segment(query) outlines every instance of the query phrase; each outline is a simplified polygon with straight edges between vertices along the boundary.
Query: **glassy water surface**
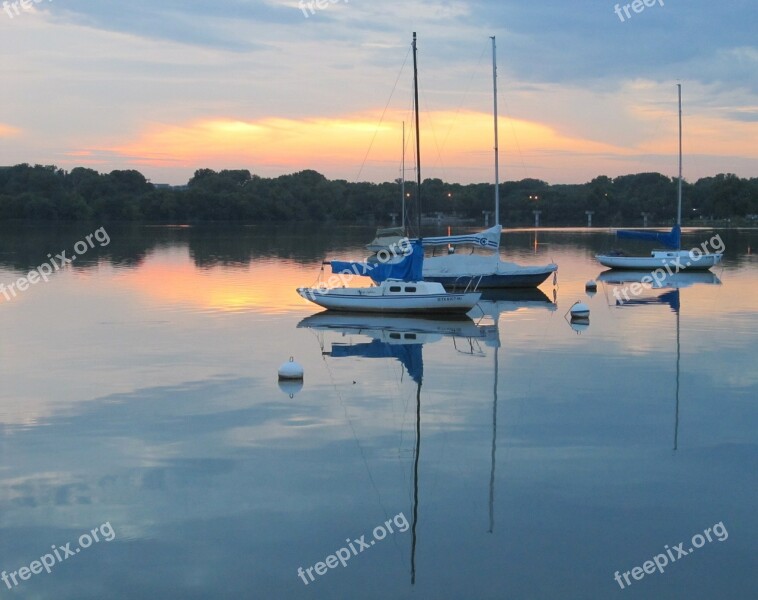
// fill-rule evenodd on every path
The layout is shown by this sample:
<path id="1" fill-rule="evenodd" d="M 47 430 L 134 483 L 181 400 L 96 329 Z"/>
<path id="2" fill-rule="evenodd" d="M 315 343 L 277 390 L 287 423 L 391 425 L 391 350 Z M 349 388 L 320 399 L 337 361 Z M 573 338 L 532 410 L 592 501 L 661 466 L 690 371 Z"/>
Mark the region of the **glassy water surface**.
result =
<path id="1" fill-rule="evenodd" d="M 708 275 L 674 281 L 618 304 L 613 290 L 629 285 L 600 280 L 597 294 L 588 298 L 583 285 L 603 270 L 592 257 L 614 244 L 608 231 L 524 231 L 505 234 L 503 253 L 522 263 L 558 262 L 558 279 L 533 292 L 488 297 L 464 320 L 326 316 L 297 296 L 293 288 L 316 282 L 323 258 L 360 258 L 374 231 L 363 227 L 113 228 L 108 245 L 91 248 L 69 266 L 7 299 L 0 295 L 3 329 L 0 417 L 0 566 L 9 581 L 0 585 L 5 596 L 23 598 L 454 598 L 555 599 L 755 597 L 756 479 L 758 272 L 756 231 L 721 231 L 727 249 L 725 264 Z M 0 281 L 8 285 L 93 231 L 79 225 L 69 229 L 21 228 L 3 230 L 0 242 Z M 276 369 L 292 355 L 306 369 L 303 387 L 278 385 Z M 564 314 L 577 299 L 590 304 L 590 326 L 571 326 Z M 625 583 L 622 575 L 669 551 L 668 564 Z M 689 231 L 684 242 L 694 247 L 713 235 L 711 231 Z M 691 538 L 709 528 L 711 540 L 694 549 Z M 687 554 L 674 561 L 679 542 Z"/>

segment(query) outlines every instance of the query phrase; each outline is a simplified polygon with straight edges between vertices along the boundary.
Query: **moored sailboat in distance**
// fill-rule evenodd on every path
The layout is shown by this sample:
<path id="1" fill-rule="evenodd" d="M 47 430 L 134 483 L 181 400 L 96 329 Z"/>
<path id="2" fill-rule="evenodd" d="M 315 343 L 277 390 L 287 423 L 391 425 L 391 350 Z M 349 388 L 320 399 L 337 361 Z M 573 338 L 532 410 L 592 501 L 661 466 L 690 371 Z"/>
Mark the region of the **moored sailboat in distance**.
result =
<path id="1" fill-rule="evenodd" d="M 681 84 L 677 84 L 678 92 L 679 155 L 677 221 L 669 233 L 645 231 L 629 230 L 618 230 L 616 234 L 618 238 L 637 239 L 645 239 L 659 242 L 666 246 L 669 250 L 653 250 L 649 256 L 630 256 L 616 252 L 603 255 L 596 255 L 596 259 L 604 266 L 616 269 L 643 270 L 651 270 L 661 268 L 671 269 L 678 271 L 683 269 L 694 270 L 707 270 L 721 262 L 723 254 L 719 253 L 709 253 L 681 250 L 682 193 L 682 127 Z"/>
<path id="2" fill-rule="evenodd" d="M 421 241 L 425 249 L 432 249 L 432 255 L 425 256 L 422 273 L 425 281 L 438 282 L 447 288 L 459 289 L 473 283 L 479 289 L 536 288 L 559 268 L 554 262 L 544 265 L 525 266 L 512 262 L 501 260 L 499 253 L 502 231 L 500 220 L 498 123 L 497 108 L 497 75 L 495 39 L 492 35 L 493 74 L 494 153 L 495 173 L 495 226 L 480 232 L 436 237 L 424 237 Z M 402 226 L 378 229 L 374 240 L 365 246 L 372 252 L 377 253 L 397 243 L 406 232 L 405 223 L 405 194 L 404 190 L 405 174 L 405 137 L 403 134 L 403 156 L 401 186 L 402 208 Z M 440 255 L 433 255 L 434 247 L 444 246 L 446 250 Z M 467 251 L 457 252 L 463 246 Z M 377 259 L 373 256 L 367 260 L 372 261 Z"/>
<path id="3" fill-rule="evenodd" d="M 483 254 L 470 253 L 466 254 L 453 252 L 438 256 L 426 257 L 423 272 L 425 280 L 439 282 L 448 287 L 455 287 L 466 284 L 475 279 L 479 289 L 520 288 L 537 287 L 545 281 L 549 276 L 557 271 L 557 265 L 552 263 L 546 265 L 524 266 L 499 259 L 499 250 L 502 228 L 500 222 L 499 176 L 499 153 L 498 130 L 496 42 L 492 35 L 494 142 L 495 197 L 495 226 L 478 235 L 491 237 L 496 243 L 483 245 L 478 241 L 470 241 L 465 238 L 472 236 L 453 236 L 424 239 L 424 246 L 443 245 L 453 248 L 457 245 L 469 244 L 473 247 L 489 251 Z"/>
<path id="4" fill-rule="evenodd" d="M 542 284 L 549 276 L 557 271 L 557 265 L 553 263 L 545 265 L 525 266 L 512 262 L 500 260 L 499 251 L 499 240 L 502 228 L 499 224 L 490 229 L 482 232 L 478 236 L 485 236 L 491 231 L 495 230 L 498 242 L 494 252 L 482 253 L 472 253 L 452 252 L 437 256 L 425 257 L 423 273 L 425 280 L 438 282 L 447 287 L 456 288 L 461 285 L 465 285 L 476 280 L 478 289 L 535 288 Z M 450 236 L 431 239 L 436 240 L 435 245 L 446 245 L 455 247 L 468 244 L 477 249 L 483 246 L 466 241 L 460 242 L 456 238 L 474 237 L 470 236 Z M 425 246 L 432 245 L 428 237 L 423 242 Z"/>

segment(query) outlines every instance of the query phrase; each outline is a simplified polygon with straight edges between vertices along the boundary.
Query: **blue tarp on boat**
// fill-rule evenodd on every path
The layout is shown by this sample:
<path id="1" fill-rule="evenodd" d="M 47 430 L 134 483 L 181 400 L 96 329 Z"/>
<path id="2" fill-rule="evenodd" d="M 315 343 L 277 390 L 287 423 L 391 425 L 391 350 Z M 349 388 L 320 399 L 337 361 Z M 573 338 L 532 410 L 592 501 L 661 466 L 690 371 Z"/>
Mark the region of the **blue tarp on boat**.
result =
<path id="1" fill-rule="evenodd" d="M 675 225 L 670 232 L 662 232 L 631 230 L 618 230 L 616 233 L 617 237 L 629 239 L 641 239 L 659 242 L 669 248 L 678 249 L 681 247 L 681 229 L 679 225 Z"/>
<path id="2" fill-rule="evenodd" d="M 399 245 L 396 258 L 390 251 L 380 251 L 377 255 L 378 259 L 374 262 L 330 261 L 330 265 L 333 273 L 366 276 L 370 277 L 375 283 L 380 283 L 388 279 L 397 279 L 405 281 L 420 281 L 424 278 L 422 273 L 424 250 L 421 242 L 415 240 L 408 243 Z M 403 257 L 402 252 L 409 250 L 408 254 Z M 383 261 L 385 254 L 387 260 Z"/>

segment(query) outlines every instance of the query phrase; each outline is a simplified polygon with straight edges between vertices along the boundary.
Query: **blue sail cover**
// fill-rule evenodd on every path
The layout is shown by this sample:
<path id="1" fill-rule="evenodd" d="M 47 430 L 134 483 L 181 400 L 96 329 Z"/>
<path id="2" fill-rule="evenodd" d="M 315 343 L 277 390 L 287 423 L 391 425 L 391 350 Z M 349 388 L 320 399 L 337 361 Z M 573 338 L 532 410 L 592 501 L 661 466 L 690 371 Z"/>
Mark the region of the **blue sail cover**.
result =
<path id="1" fill-rule="evenodd" d="M 415 239 L 404 246 L 400 244 L 400 250 L 406 250 L 410 244 L 410 252 L 397 261 L 388 250 L 377 253 L 379 261 L 375 262 L 329 261 L 333 273 L 366 276 L 370 277 L 377 284 L 389 279 L 397 279 L 405 281 L 421 281 L 423 277 L 422 273 L 424 253 L 422 243 Z M 387 260 L 382 261 L 383 253 L 386 253 Z"/>
<path id="2" fill-rule="evenodd" d="M 640 239 L 656 241 L 664 245 L 669 248 L 676 249 L 680 249 L 681 245 L 681 229 L 679 225 L 675 225 L 670 232 L 666 233 L 662 232 L 643 231 L 635 230 L 618 230 L 616 233 L 617 237 L 629 239 Z"/>
<path id="3" fill-rule="evenodd" d="M 375 339 L 368 343 L 359 343 L 350 345 L 332 344 L 331 356 L 336 357 L 394 358 L 400 361 L 406 369 L 413 380 L 417 383 L 422 383 L 423 371 L 422 344 L 390 344 Z"/>

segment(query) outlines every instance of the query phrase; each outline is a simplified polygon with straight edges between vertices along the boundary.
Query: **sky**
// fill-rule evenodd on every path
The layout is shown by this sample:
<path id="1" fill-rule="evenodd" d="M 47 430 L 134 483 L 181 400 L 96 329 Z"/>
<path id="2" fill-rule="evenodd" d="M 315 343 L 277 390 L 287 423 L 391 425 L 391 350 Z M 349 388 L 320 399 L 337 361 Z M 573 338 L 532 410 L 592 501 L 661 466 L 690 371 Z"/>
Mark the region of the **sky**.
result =
<path id="1" fill-rule="evenodd" d="M 422 175 L 459 183 L 488 182 L 494 179 L 491 35 L 497 41 L 500 181 L 536 178 L 552 183 L 583 183 L 597 176 L 656 171 L 675 177 L 677 173 L 677 82 L 682 84 L 684 177 L 690 181 L 724 172 L 758 178 L 758 8 L 753 0 L 731 0 L 721 3 L 693 0 L 638 0 L 637 8 L 608 0 L 449 0 L 304 0 L 177 0 L 114 2 L 99 0 L 26 0 L 0 3 L 0 164 L 54 164 L 67 170 L 81 165 L 99 170 L 138 169 L 155 183 L 185 184 L 197 168 L 246 169 L 265 178 L 310 169 L 347 181 L 391 181 L 401 176 L 403 125 L 406 121 L 406 178 L 413 179 L 411 32 L 418 32 Z"/>

